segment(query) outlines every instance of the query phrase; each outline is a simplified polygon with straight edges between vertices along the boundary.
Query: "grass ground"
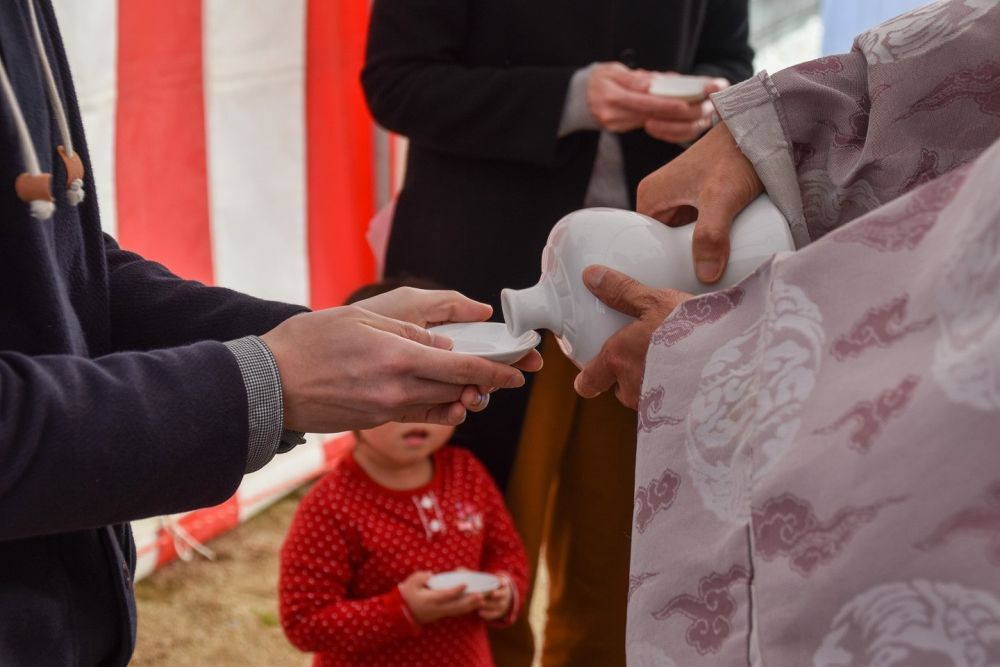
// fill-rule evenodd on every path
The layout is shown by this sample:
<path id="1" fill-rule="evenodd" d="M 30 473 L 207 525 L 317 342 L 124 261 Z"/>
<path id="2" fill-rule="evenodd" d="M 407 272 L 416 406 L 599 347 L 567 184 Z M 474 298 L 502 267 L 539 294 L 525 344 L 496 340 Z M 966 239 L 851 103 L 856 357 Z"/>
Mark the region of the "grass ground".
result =
<path id="1" fill-rule="evenodd" d="M 163 667 L 181 665 L 213 665 L 218 667 L 260 665 L 304 667 L 312 663 L 308 656 L 299 652 L 287 642 L 280 627 L 277 606 L 278 552 L 302 491 L 289 496 L 233 531 L 212 542 L 210 548 L 216 553 L 216 561 L 209 561 L 197 556 L 193 561 L 171 563 L 136 585 L 139 624 L 136 651 L 131 664 L 137 667 Z"/>

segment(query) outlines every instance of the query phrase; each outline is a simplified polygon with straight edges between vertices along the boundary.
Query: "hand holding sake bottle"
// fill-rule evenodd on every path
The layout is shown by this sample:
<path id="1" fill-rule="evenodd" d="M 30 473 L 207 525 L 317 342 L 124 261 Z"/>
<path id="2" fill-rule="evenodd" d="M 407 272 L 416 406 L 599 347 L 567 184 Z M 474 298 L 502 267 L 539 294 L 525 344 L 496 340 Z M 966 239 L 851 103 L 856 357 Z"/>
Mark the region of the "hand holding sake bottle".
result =
<path id="1" fill-rule="evenodd" d="M 610 209 L 589 209 L 570 214 L 553 229 L 542 258 L 543 275 L 538 285 L 524 290 L 503 290 L 504 317 L 514 336 L 534 328 L 552 329 L 565 353 L 582 369 L 575 382 L 577 393 L 589 398 L 613 388 L 622 403 L 635 409 L 641 389 L 645 356 L 652 333 L 679 303 L 695 294 L 733 285 L 777 252 L 795 249 L 785 218 L 762 193 L 764 189 L 751 164 L 739 150 L 725 125 L 721 123 L 682 155 L 643 180 L 638 189 L 638 214 Z M 696 223 L 686 228 L 670 229 L 696 219 Z M 651 217 L 669 226 L 655 224 Z"/>

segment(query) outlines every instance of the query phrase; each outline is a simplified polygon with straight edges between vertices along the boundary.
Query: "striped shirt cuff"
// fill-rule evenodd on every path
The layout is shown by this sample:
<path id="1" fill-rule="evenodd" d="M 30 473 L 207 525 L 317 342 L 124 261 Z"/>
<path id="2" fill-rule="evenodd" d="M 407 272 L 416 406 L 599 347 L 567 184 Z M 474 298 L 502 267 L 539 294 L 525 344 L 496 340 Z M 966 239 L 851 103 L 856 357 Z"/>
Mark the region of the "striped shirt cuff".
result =
<path id="1" fill-rule="evenodd" d="M 270 349 L 255 335 L 224 343 L 235 357 L 243 379 L 247 395 L 249 418 L 249 434 L 248 453 L 245 472 L 249 473 L 260 469 L 272 459 L 282 441 L 283 429 L 283 411 L 282 388 L 277 366 Z"/>

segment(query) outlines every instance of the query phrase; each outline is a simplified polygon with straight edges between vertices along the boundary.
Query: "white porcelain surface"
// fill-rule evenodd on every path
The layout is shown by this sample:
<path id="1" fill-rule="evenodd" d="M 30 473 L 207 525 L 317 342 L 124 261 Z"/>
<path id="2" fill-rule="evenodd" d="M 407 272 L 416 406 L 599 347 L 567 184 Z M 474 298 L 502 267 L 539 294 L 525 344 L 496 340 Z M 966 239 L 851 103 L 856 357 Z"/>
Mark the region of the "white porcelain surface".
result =
<path id="1" fill-rule="evenodd" d="M 511 364 L 519 360 L 540 342 L 540 336 L 532 329 L 513 336 L 504 323 L 488 322 L 472 322 L 470 323 L 454 323 L 432 327 L 430 331 L 448 336 L 454 341 L 453 351 L 480 357 L 497 362 Z"/>
<path id="2" fill-rule="evenodd" d="M 587 289 L 582 280 L 583 269 L 592 264 L 603 264 L 633 277 L 651 287 L 677 289 L 684 292 L 698 294 L 728 287 L 740 281 L 775 253 L 793 250 L 794 245 L 786 220 L 766 195 L 761 195 L 745 208 L 734 221 L 730 237 L 730 261 L 720 281 L 709 287 L 695 278 L 691 250 L 694 224 L 673 228 L 635 212 L 608 208 L 585 209 L 571 213 L 558 222 L 550 233 L 542 258 L 542 275 L 538 285 L 522 290 L 503 289 L 501 299 L 505 321 L 512 334 L 516 336 L 533 329 L 549 329 L 555 334 L 562 350 L 581 368 L 596 356 L 606 339 L 633 319 L 606 306 Z"/>
<path id="3" fill-rule="evenodd" d="M 712 80 L 708 77 L 700 76 L 678 75 L 654 74 L 649 89 L 650 94 L 669 97 L 674 97 L 690 101 L 705 99 L 704 88 Z"/>
<path id="4" fill-rule="evenodd" d="M 486 593 L 497 589 L 500 585 L 500 579 L 494 575 L 481 572 L 459 570 L 435 574 L 428 580 L 427 587 L 433 590 L 447 590 L 465 584 L 465 593 Z"/>

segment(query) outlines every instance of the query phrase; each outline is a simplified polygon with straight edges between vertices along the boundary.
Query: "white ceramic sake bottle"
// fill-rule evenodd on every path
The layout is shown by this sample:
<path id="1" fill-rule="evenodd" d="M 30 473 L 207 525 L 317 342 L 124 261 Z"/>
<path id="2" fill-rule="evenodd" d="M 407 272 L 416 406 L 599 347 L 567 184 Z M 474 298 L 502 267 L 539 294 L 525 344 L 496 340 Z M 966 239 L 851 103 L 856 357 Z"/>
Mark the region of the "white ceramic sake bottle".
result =
<path id="1" fill-rule="evenodd" d="M 672 228 L 637 212 L 608 208 L 589 208 L 570 213 L 559 221 L 551 231 L 542 255 L 542 276 L 535 286 L 521 290 L 503 289 L 501 296 L 503 314 L 510 333 L 518 336 L 532 329 L 548 329 L 554 333 L 564 353 L 581 369 L 598 354 L 605 340 L 633 319 L 606 306 L 587 289 L 582 280 L 583 269 L 592 264 L 602 264 L 622 272 L 651 287 L 676 289 L 696 295 L 735 285 L 775 253 L 794 250 L 794 243 L 786 220 L 766 195 L 761 195 L 743 210 L 733 222 L 730 239 L 730 259 L 721 280 L 713 285 L 705 285 L 695 278 L 691 249 L 694 224 Z"/>

